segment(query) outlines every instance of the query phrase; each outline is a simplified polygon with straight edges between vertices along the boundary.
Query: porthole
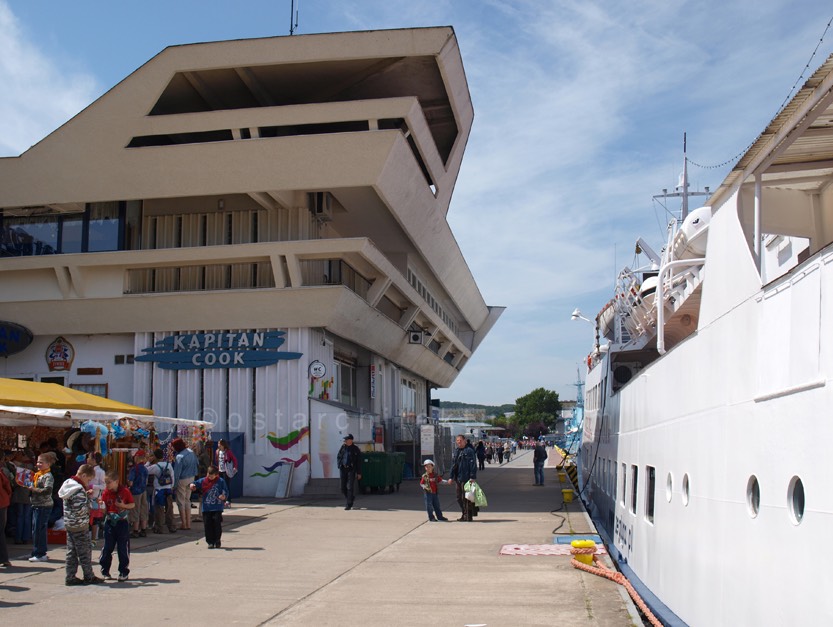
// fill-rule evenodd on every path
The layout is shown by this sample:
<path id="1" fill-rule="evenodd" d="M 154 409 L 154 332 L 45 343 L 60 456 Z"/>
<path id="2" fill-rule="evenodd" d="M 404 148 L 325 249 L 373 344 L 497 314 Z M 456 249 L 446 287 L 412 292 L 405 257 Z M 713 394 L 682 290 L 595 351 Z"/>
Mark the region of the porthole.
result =
<path id="1" fill-rule="evenodd" d="M 805 503 L 805 495 L 802 480 L 796 476 L 791 479 L 788 490 L 788 504 L 789 514 L 793 524 L 797 525 L 801 523 L 804 515 Z"/>
<path id="2" fill-rule="evenodd" d="M 673 489 L 673 478 L 671 473 L 669 472 L 667 476 L 666 485 L 666 500 L 670 503 L 672 499 Z"/>
<path id="3" fill-rule="evenodd" d="M 751 475 L 747 483 L 746 496 L 748 512 L 752 518 L 756 518 L 759 512 L 760 504 L 760 488 L 756 475 Z"/>
<path id="4" fill-rule="evenodd" d="M 684 506 L 688 506 L 689 502 L 690 494 L 690 488 L 689 477 L 687 473 L 683 476 L 682 487 L 682 500 Z"/>

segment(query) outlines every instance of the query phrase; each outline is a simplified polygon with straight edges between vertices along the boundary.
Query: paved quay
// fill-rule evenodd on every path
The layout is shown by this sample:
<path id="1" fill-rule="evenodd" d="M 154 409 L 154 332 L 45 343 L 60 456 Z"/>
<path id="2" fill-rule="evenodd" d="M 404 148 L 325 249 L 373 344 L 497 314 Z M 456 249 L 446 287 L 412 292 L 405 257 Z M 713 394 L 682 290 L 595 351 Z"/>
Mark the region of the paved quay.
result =
<path id="1" fill-rule="evenodd" d="M 417 481 L 404 481 L 397 493 L 360 495 L 353 510 L 345 512 L 341 498 L 299 498 L 276 501 L 242 499 L 224 517 L 223 547 L 208 551 L 199 522 L 190 530 L 132 540 L 130 580 L 96 586 L 64 587 L 64 546 L 50 545 L 48 563 L 28 563 L 29 547 L 9 545 L 14 567 L 0 570 L 0 614 L 4 625 L 120 625 L 143 622 L 195 625 L 411 625 L 486 626 L 539 625 L 620 627 L 641 624 L 630 601 L 617 584 L 573 568 L 567 556 L 500 556 L 501 546 L 513 544 L 552 545 L 553 534 L 590 533 L 594 530 L 579 501 L 564 504 L 555 470 L 547 467 L 545 487 L 533 487 L 532 452 L 523 452 L 502 466 L 488 465 L 478 478 L 490 503 L 472 523 L 428 521 Z M 441 503 L 446 516 L 454 522 L 459 515 L 452 486 L 441 486 Z"/>

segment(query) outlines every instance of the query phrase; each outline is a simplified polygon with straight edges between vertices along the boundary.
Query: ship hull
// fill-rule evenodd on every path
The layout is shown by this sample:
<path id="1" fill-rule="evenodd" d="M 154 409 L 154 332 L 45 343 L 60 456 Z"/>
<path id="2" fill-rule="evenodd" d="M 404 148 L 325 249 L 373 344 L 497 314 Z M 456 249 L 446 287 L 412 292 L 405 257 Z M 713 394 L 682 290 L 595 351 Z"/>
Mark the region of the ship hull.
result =
<path id="1" fill-rule="evenodd" d="M 833 525 L 833 457 L 827 452 L 833 433 L 829 407 L 833 406 L 833 387 L 827 374 L 833 371 L 833 247 L 828 247 L 700 329 L 669 352 L 638 371 L 626 384 L 614 392 L 611 365 L 628 361 L 626 353 L 607 354 L 587 373 L 584 434 L 580 458 L 582 497 L 596 523 L 610 539 L 630 573 L 666 606 L 664 620 L 694 625 L 752 625 L 829 624 L 833 617 L 833 600 L 828 593 L 833 577 L 824 565 L 833 557 L 829 544 L 819 543 Z"/>

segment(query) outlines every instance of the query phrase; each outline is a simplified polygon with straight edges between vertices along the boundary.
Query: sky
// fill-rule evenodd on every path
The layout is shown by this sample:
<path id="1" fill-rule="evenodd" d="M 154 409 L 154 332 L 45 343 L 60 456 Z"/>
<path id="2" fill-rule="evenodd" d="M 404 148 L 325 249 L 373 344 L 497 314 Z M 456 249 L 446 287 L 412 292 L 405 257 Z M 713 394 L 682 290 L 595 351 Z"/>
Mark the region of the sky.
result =
<path id="1" fill-rule="evenodd" d="M 583 363 L 593 344 L 593 325 L 569 319 L 575 307 L 591 320 L 612 295 L 614 279 L 621 267 L 632 263 L 635 240 L 640 237 L 660 249 L 669 215 L 651 197 L 675 186 L 682 168 L 683 132 L 687 133 L 690 180 L 693 188 L 718 187 L 737 157 L 751 144 L 789 96 L 833 51 L 833 29 L 825 34 L 833 9 L 817 0 L 579 0 L 296 0 L 299 34 L 451 25 L 457 35 L 476 116 L 447 219 L 487 304 L 508 308 L 450 388 L 432 393 L 443 400 L 496 405 L 511 403 L 539 387 L 556 391 L 562 400 L 576 399 L 576 377 L 584 377 Z M 142 2 L 0 0 L 0 156 L 18 155 L 75 115 L 170 44 L 289 35 L 291 0 L 224 2 L 209 0 L 146 0 Z"/>

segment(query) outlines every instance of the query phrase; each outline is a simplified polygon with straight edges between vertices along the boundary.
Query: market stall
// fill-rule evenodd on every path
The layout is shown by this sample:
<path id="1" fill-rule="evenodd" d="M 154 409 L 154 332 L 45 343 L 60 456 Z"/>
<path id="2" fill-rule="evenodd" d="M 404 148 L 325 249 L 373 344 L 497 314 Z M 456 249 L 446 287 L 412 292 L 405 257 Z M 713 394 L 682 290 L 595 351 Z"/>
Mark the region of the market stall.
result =
<path id="1" fill-rule="evenodd" d="M 133 452 L 139 449 L 152 450 L 160 446 L 172 458 L 170 443 L 175 437 L 182 438 L 190 448 L 210 447 L 210 422 L 155 416 L 151 410 L 108 399 L 54 384 L 0 378 L 0 448 L 11 452 L 20 463 L 32 462 L 41 444 L 53 437 L 65 456 L 68 468 L 83 462 L 87 454 L 97 452 L 104 456 L 106 468 L 119 468 L 124 479 Z"/>

